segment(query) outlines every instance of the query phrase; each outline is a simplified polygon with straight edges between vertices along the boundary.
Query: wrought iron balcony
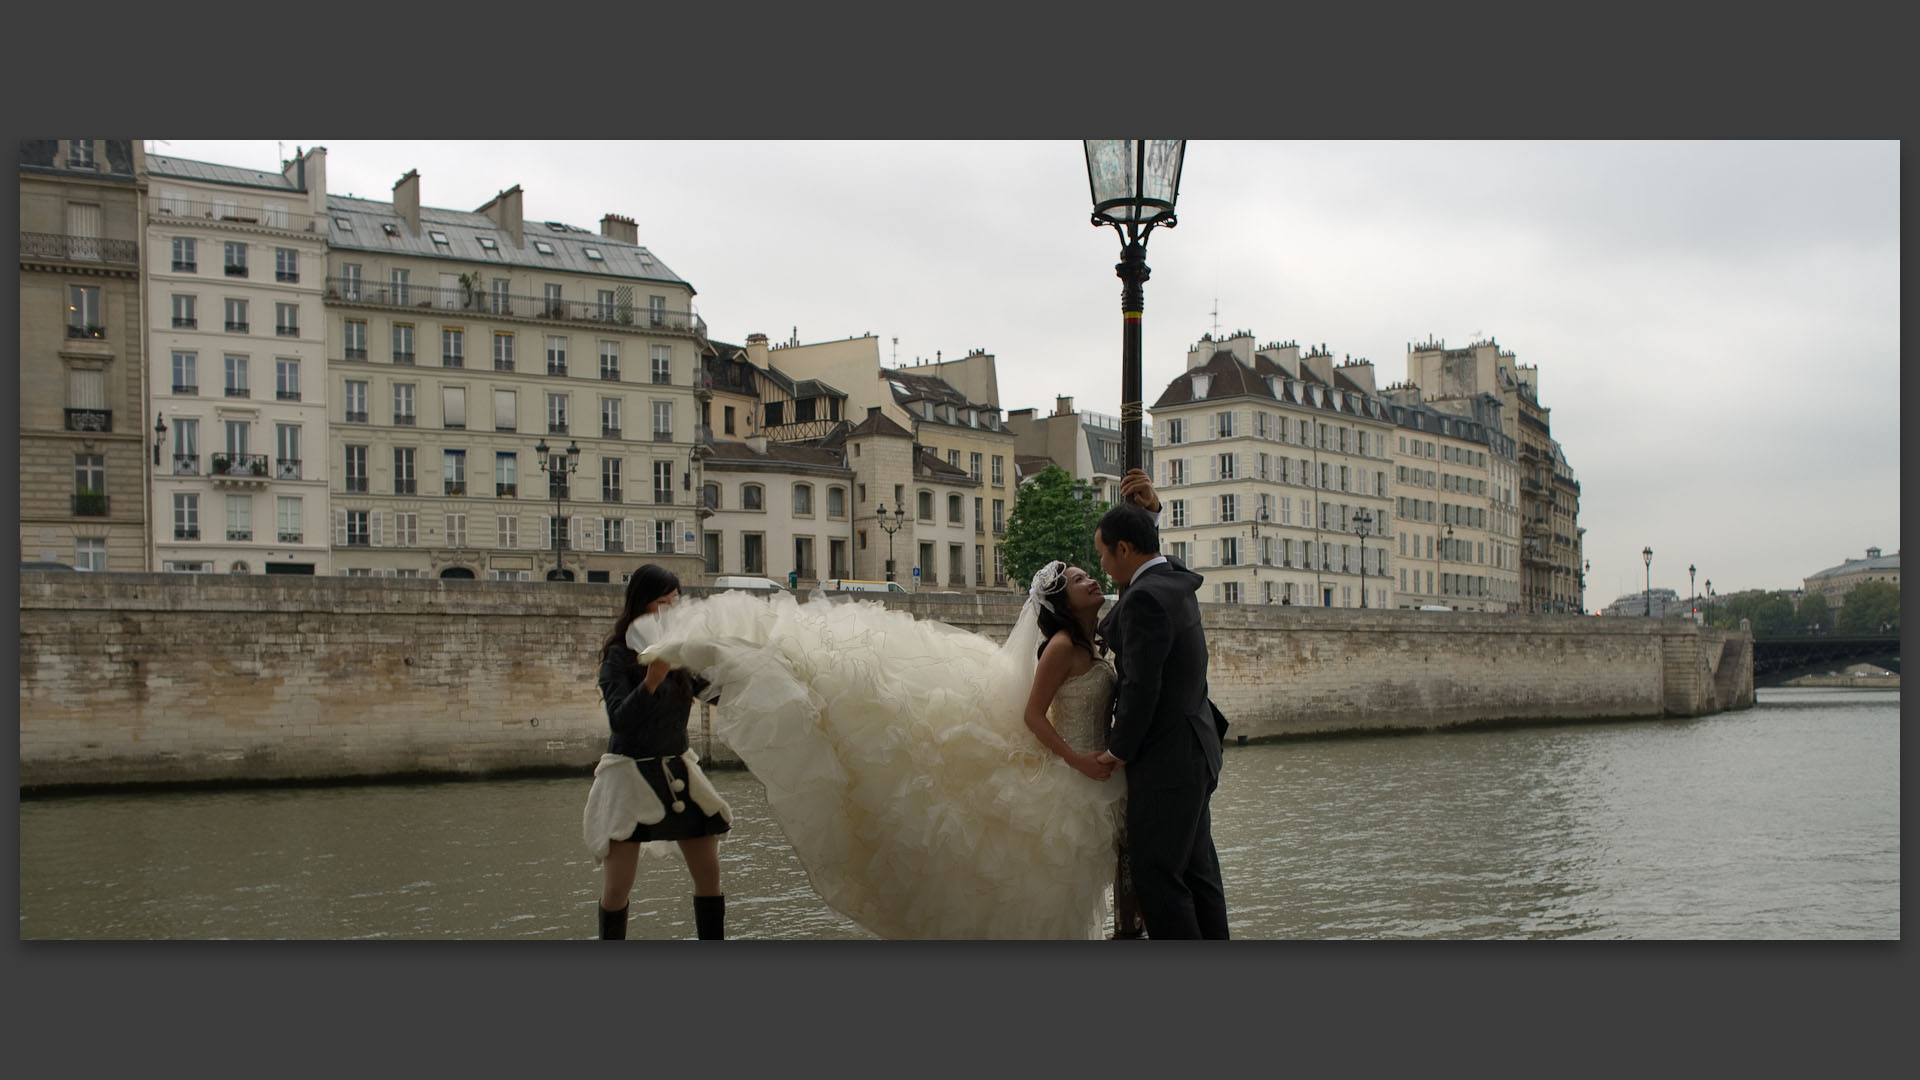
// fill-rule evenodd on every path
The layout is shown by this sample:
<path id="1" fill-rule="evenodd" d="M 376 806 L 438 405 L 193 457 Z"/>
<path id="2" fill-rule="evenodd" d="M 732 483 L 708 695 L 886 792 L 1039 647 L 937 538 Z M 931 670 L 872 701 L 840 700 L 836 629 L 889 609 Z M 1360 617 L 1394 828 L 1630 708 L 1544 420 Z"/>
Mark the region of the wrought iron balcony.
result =
<path id="1" fill-rule="evenodd" d="M 110 433 L 112 429 L 112 411 L 97 409 L 77 409 L 69 408 L 64 410 L 65 416 L 65 429 L 71 431 Z"/>
<path id="2" fill-rule="evenodd" d="M 275 472 L 276 479 L 290 479 L 297 480 L 302 478 L 301 467 L 301 459 L 279 458 L 276 463 Z"/>
<path id="3" fill-rule="evenodd" d="M 173 475 L 191 475 L 196 476 L 200 474 L 200 459 L 198 454 L 187 454 L 175 453 L 173 457 Z"/>
<path id="4" fill-rule="evenodd" d="M 301 392 L 298 390 L 291 390 L 281 389 L 276 391 L 276 400 L 283 401 L 292 401 L 296 402 L 301 400 Z"/>
<path id="5" fill-rule="evenodd" d="M 414 364 L 415 360 L 415 354 L 411 351 L 397 351 L 392 354 L 392 364 L 410 366 Z"/>
<path id="6" fill-rule="evenodd" d="M 250 398 L 250 389 L 245 386 L 226 386 L 224 396 L 231 398 Z"/>
<path id="7" fill-rule="evenodd" d="M 227 264 L 225 267 L 225 274 L 229 277 L 245 277 L 249 276 L 248 267 L 243 264 Z"/>
<path id="8" fill-rule="evenodd" d="M 252 533 L 251 529 L 237 529 L 229 528 L 226 532 L 226 539 L 230 542 L 250 542 L 252 537 Z"/>
<path id="9" fill-rule="evenodd" d="M 548 433 L 552 434 L 563 435 L 568 434 L 568 424 L 563 421 L 554 421 L 550 420 L 548 423 Z"/>
<path id="10" fill-rule="evenodd" d="M 92 340 L 101 340 L 105 338 L 104 326 L 89 324 L 76 324 L 70 323 L 67 327 L 67 337 L 71 339 Z"/>
<path id="11" fill-rule="evenodd" d="M 622 496 L 622 489 L 619 487 L 607 487 L 603 486 L 602 501 L 610 503 L 619 503 L 623 501 Z"/>
<path id="12" fill-rule="evenodd" d="M 93 492 L 80 492 L 72 495 L 72 515 L 77 516 L 107 516 L 109 512 L 109 496 L 103 493 Z"/>
<path id="13" fill-rule="evenodd" d="M 197 317 L 179 317 L 177 316 L 172 318 L 171 323 L 172 327 L 176 329 L 197 329 Z"/>
<path id="14" fill-rule="evenodd" d="M 392 418 L 393 425 L 398 426 L 416 426 L 416 414 L 395 414 Z"/>
<path id="15" fill-rule="evenodd" d="M 567 365 L 563 362 L 556 362 L 549 359 L 546 369 L 548 375 L 562 377 L 566 376 L 568 372 Z"/>
<path id="16" fill-rule="evenodd" d="M 132 241 L 21 231 L 20 236 L 20 256 L 25 257 L 51 258 L 68 261 L 101 263 L 132 266 L 138 266 L 138 244 Z"/>
<path id="17" fill-rule="evenodd" d="M 290 531 L 282 530 L 277 533 L 278 541 L 282 543 L 303 543 L 303 534 L 298 531 Z"/>
<path id="18" fill-rule="evenodd" d="M 180 272 L 197 273 L 197 261 L 189 261 L 173 260 L 171 269 L 175 272 Z"/>
<path id="19" fill-rule="evenodd" d="M 394 495 L 411 495 L 417 493 L 417 479 L 410 477 L 403 477 L 394 479 Z"/>
<path id="20" fill-rule="evenodd" d="M 674 492 L 670 489 L 660 489 L 656 488 L 653 492 L 653 504 L 658 505 L 672 505 L 674 501 Z"/>
<path id="21" fill-rule="evenodd" d="M 621 438 L 621 428 L 617 427 L 602 426 L 602 438 L 615 439 Z"/>
<path id="22" fill-rule="evenodd" d="M 443 354 L 442 361 L 442 366 L 449 368 L 464 368 L 464 355 Z"/>
<path id="23" fill-rule="evenodd" d="M 624 553 L 626 549 L 624 541 L 619 538 L 609 538 L 604 541 L 603 546 L 603 551 L 610 553 Z"/>
<path id="24" fill-rule="evenodd" d="M 599 377 L 603 381 L 611 381 L 618 382 L 621 378 L 621 373 L 617 367 L 608 368 L 603 366 L 600 371 Z"/>
<path id="25" fill-rule="evenodd" d="M 229 332 L 245 333 L 249 332 L 249 322 L 229 320 L 225 322 L 225 330 Z"/>
<path id="26" fill-rule="evenodd" d="M 299 337 L 299 327 L 296 325 L 281 324 L 276 326 L 276 335 L 283 337 L 291 337 L 295 338 Z"/>
<path id="27" fill-rule="evenodd" d="M 189 528 L 176 526 L 174 530 L 174 539 L 178 541 L 195 540 L 199 540 L 199 531 L 197 527 Z"/>
<path id="28" fill-rule="evenodd" d="M 652 436 L 652 440 L 656 442 L 673 442 L 673 434 L 671 430 L 656 430 Z"/>
<path id="29" fill-rule="evenodd" d="M 513 498 L 517 497 L 517 483 L 502 483 L 496 482 L 496 497 L 503 498 Z"/>
<path id="30" fill-rule="evenodd" d="M 234 204 L 169 198 L 162 196 L 150 202 L 152 216 L 156 222 L 171 220 L 185 221 L 194 219 L 256 226 L 295 232 L 315 233 L 323 231 L 314 215 L 275 208 L 271 210 Z"/>
<path id="31" fill-rule="evenodd" d="M 350 411 L 344 412 L 344 422 L 351 423 L 368 423 L 368 413 L 364 411 Z"/>
<path id="32" fill-rule="evenodd" d="M 298 283 L 300 279 L 300 274 L 296 271 L 275 270 L 275 281 L 285 283 Z"/>
<path id="33" fill-rule="evenodd" d="M 443 480 L 443 494 L 452 496 L 465 495 L 467 488 L 465 480 Z"/>
<path id="34" fill-rule="evenodd" d="M 366 361 L 368 356 L 367 351 L 364 347 L 360 348 L 347 347 L 343 349 L 343 359 L 350 361 Z"/>
<path id="35" fill-rule="evenodd" d="M 498 315 L 552 322 L 581 322 L 659 332 L 692 334 L 705 341 L 708 327 L 701 316 L 690 311 L 654 309 L 616 302 L 605 305 L 599 301 L 562 300 L 457 287 L 448 288 L 410 284 L 379 284 L 329 275 L 325 280 L 327 301 L 380 307 L 431 309 L 471 312 L 483 315 Z"/>
<path id="36" fill-rule="evenodd" d="M 213 453 L 209 459 L 209 475 L 217 481 L 221 480 L 245 483 L 264 483 L 269 479 L 270 473 L 267 455 L 246 453 Z"/>

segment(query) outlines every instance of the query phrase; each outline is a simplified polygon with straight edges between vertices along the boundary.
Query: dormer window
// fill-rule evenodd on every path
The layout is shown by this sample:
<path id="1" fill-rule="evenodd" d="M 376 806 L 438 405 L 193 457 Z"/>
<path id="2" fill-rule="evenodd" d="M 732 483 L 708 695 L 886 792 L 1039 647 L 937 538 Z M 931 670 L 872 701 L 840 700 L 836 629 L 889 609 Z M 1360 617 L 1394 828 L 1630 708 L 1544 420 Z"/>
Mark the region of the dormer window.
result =
<path id="1" fill-rule="evenodd" d="M 335 224 L 344 231 L 350 232 L 354 230 L 350 219 L 343 217 L 335 217 Z"/>
<path id="2" fill-rule="evenodd" d="M 384 232 L 390 236 L 397 235 L 396 227 L 390 223 L 383 223 L 382 226 Z"/>
<path id="3" fill-rule="evenodd" d="M 437 247 L 450 249 L 450 243 L 449 239 L 445 233 L 437 231 L 431 231 L 429 235 L 432 241 Z"/>
<path id="4" fill-rule="evenodd" d="M 1191 376 L 1192 388 L 1192 396 L 1196 399 L 1204 399 L 1207 395 L 1212 375 L 1203 373 L 1196 373 Z"/>
<path id="5" fill-rule="evenodd" d="M 599 249 L 592 247 L 586 247 L 582 250 L 586 258 L 593 261 L 604 261 L 603 256 Z"/>
<path id="6" fill-rule="evenodd" d="M 541 254 L 551 256 L 555 254 L 555 250 L 550 244 L 543 240 L 535 240 L 534 245 L 537 251 Z"/>
<path id="7" fill-rule="evenodd" d="M 479 238 L 480 245 L 484 250 L 492 252 L 497 250 L 497 243 L 493 238 L 484 236 Z"/>

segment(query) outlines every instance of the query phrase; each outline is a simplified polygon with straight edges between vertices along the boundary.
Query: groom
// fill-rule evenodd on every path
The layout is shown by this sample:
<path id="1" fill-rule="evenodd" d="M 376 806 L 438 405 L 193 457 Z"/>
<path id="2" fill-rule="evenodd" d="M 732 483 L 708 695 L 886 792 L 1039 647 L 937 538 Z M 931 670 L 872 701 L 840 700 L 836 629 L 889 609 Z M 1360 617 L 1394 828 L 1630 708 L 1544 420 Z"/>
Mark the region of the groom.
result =
<path id="1" fill-rule="evenodd" d="M 1115 658 L 1119 676 L 1109 748 L 1098 760 L 1126 766 L 1128 847 L 1134 890 L 1150 939 L 1229 938 L 1222 878 L 1211 834 L 1209 802 L 1218 782 L 1226 723 L 1207 697 L 1207 649 L 1195 596 L 1203 578 L 1160 555 L 1155 519 L 1140 505 L 1123 500 L 1101 517 L 1094 539 L 1101 565 L 1122 591 L 1099 629 Z M 1142 504 L 1158 502 L 1144 478 L 1130 474 L 1122 492 Z"/>

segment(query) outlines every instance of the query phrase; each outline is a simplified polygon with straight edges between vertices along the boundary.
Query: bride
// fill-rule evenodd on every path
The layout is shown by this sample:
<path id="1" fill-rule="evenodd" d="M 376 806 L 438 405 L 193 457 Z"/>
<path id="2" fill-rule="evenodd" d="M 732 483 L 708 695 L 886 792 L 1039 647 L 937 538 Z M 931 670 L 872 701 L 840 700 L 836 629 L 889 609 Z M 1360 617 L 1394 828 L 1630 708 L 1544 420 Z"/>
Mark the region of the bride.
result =
<path id="1" fill-rule="evenodd" d="M 1093 938 L 1103 936 L 1109 885 L 1122 881 L 1123 935 L 1129 919 L 1123 878 L 1115 879 L 1124 783 L 1095 758 L 1104 747 L 1116 677 L 1095 643 L 1095 620 L 1103 600 L 1097 581 L 1083 569 L 1053 561 L 1035 575 L 1026 601 L 1005 644 L 872 602 L 761 596 L 735 591 L 683 603 L 635 621 L 630 632 L 643 662 L 659 659 L 690 669 L 720 698 L 714 728 L 765 787 L 768 807 L 809 874 L 815 890 L 832 907 L 883 938 Z"/>

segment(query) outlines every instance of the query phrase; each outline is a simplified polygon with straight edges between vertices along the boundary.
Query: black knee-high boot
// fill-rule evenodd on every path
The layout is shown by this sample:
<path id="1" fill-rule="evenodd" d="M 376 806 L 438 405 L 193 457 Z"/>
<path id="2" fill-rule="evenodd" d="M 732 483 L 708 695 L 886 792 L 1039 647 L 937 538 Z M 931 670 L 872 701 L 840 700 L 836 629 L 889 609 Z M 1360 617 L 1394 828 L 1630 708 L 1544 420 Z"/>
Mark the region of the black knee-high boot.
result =
<path id="1" fill-rule="evenodd" d="M 725 895 L 707 896 L 695 895 L 693 899 L 697 938 L 704 940 L 724 940 Z"/>
<path id="2" fill-rule="evenodd" d="M 610 911 L 602 906 L 598 906 L 599 940 L 625 940 L 628 908 L 624 906 L 616 911 Z"/>

